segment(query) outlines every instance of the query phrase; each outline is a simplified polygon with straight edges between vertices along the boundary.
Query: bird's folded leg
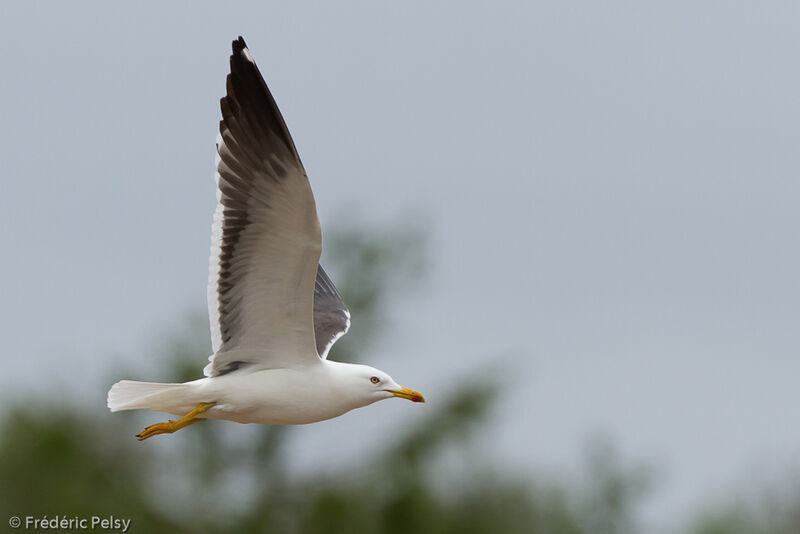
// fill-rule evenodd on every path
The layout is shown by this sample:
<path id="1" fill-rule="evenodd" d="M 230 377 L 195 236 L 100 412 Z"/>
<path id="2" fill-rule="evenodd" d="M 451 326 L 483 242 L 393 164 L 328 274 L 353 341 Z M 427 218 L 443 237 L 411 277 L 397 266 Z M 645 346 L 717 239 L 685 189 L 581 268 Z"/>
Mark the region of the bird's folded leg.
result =
<path id="1" fill-rule="evenodd" d="M 187 414 L 176 421 L 170 421 L 154 424 L 147 427 L 140 433 L 135 436 L 141 441 L 158 434 L 172 433 L 180 429 L 202 420 L 196 416 L 203 413 L 216 404 L 214 401 L 207 403 L 201 403 L 194 409 Z"/>

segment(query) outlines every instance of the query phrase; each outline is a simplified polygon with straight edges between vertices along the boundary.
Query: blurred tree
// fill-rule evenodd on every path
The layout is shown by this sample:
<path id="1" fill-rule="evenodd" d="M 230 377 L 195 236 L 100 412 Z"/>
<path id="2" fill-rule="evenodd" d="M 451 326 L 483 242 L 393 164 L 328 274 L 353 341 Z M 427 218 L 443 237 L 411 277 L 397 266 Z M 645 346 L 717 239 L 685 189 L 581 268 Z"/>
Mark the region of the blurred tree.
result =
<path id="1" fill-rule="evenodd" d="M 627 467 L 621 461 L 616 450 L 610 441 L 599 435 L 589 441 L 586 453 L 586 484 L 580 496 L 580 510 L 585 532 L 601 534 L 612 532 L 619 534 L 633 533 L 639 531 L 634 519 L 636 515 L 633 506 L 649 491 L 652 484 L 652 470 L 643 465 Z"/>
<path id="2" fill-rule="evenodd" d="M 130 418 L 119 419 L 109 425 L 98 426 L 98 414 L 73 406 L 31 400 L 21 403 L 5 414 L 0 442 L 0 511 L 5 519 L 14 515 L 87 517 L 112 514 L 122 518 L 135 517 L 138 530 L 160 532 L 190 532 L 179 523 L 153 509 L 146 476 L 148 470 L 142 468 L 150 463 L 147 452 L 131 447 L 129 431 L 122 431 L 125 423 L 130 424 Z"/>
<path id="3" fill-rule="evenodd" d="M 0 437 L 0 509 L 6 516 L 107 515 L 133 519 L 133 532 L 342 533 L 518 533 L 587 534 L 629 531 L 634 528 L 634 506 L 644 491 L 639 472 L 627 472 L 608 448 L 589 456 L 591 487 L 586 491 L 574 491 L 553 482 L 544 483 L 498 474 L 479 464 L 464 465 L 444 491 L 437 483 L 437 458 L 470 442 L 471 429 L 484 424 L 499 390 L 499 382 L 483 374 L 420 418 L 398 441 L 341 471 L 301 477 L 287 470 L 286 437 L 293 427 L 258 427 L 258 431 L 237 435 L 232 424 L 202 424 L 191 427 L 196 438 L 141 445 L 132 438 L 142 419 L 135 413 L 109 415 L 98 407 L 73 406 L 60 399 L 24 399 L 4 412 Z M 425 255 L 421 232 L 406 225 L 367 233 L 353 228 L 333 233 L 336 254 L 330 269 L 353 313 L 354 330 L 335 346 L 333 359 L 352 360 L 384 326 L 387 291 L 405 287 L 421 273 Z M 206 321 L 192 319 L 189 332 L 168 341 L 165 362 L 172 379 L 179 381 L 195 379 L 209 351 Z"/>
<path id="4" fill-rule="evenodd" d="M 769 490 L 755 488 L 751 486 L 744 488 L 750 492 L 749 498 L 738 495 L 728 495 L 725 504 L 707 507 L 694 522 L 690 530 L 691 534 L 788 534 L 800 533 L 800 485 L 792 472 L 786 483 L 774 482 Z"/>

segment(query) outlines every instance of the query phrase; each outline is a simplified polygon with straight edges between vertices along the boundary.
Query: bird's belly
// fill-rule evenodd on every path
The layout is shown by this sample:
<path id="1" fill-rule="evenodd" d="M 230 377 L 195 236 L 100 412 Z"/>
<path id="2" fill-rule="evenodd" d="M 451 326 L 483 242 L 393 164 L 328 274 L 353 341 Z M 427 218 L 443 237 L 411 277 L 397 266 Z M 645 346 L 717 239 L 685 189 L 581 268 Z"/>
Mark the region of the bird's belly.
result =
<path id="1" fill-rule="evenodd" d="M 238 409 L 231 409 L 222 404 L 217 416 L 213 413 L 209 414 L 209 419 L 220 419 L 229 420 L 241 423 L 250 423 L 274 425 L 299 425 L 317 422 L 333 418 L 346 413 L 349 409 L 337 410 L 332 410 L 326 407 L 322 409 L 317 408 L 310 410 L 287 409 L 282 405 L 263 406 L 245 411 Z"/>
<path id="2" fill-rule="evenodd" d="M 308 424 L 336 417 L 345 413 L 355 407 L 348 404 L 325 384 L 319 383 L 303 374 L 287 370 L 258 371 L 238 377 L 234 376 L 225 384 L 220 382 L 214 402 L 218 403 L 203 415 L 209 419 L 231 420 L 236 422 L 278 425 Z"/>

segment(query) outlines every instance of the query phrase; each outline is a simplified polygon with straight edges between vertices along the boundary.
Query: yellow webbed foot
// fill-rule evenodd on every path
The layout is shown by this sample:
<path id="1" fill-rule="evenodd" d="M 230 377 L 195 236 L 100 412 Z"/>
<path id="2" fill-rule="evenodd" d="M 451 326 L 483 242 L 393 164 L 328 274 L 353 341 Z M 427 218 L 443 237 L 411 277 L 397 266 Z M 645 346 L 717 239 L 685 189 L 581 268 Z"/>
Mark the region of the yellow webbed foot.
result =
<path id="1" fill-rule="evenodd" d="M 202 420 L 195 417 L 204 412 L 217 403 L 200 403 L 197 407 L 187 414 L 176 421 L 170 420 L 166 422 L 158 423 L 146 427 L 143 431 L 136 435 L 137 439 L 141 441 L 156 435 L 171 433 Z"/>
<path id="2" fill-rule="evenodd" d="M 143 431 L 136 435 L 137 439 L 140 441 L 144 440 L 155 435 L 175 432 L 179 428 L 176 428 L 175 421 L 169 420 L 170 421 L 154 424 L 146 427 Z"/>

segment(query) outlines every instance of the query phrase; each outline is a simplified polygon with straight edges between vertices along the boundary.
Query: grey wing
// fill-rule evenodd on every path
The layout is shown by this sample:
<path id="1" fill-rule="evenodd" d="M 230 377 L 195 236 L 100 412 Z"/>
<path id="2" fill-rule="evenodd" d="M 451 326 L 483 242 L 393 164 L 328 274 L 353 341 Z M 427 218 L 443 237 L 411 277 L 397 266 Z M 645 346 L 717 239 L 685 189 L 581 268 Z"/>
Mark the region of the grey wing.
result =
<path id="1" fill-rule="evenodd" d="M 313 318 L 317 352 L 322 359 L 326 359 L 331 347 L 341 337 L 346 334 L 350 326 L 350 313 L 341 296 L 323 268 L 319 264 L 315 284 Z"/>
<path id="2" fill-rule="evenodd" d="M 216 376 L 230 372 L 244 365 L 257 365 L 265 368 L 288 367 L 315 360 L 313 313 L 314 285 L 321 247 L 321 237 L 314 199 L 306 174 L 280 112 L 243 40 L 234 41 L 227 84 L 227 95 L 221 99 L 222 118 L 217 146 L 217 208 L 214 219 L 208 293 L 213 355 L 205 370 L 206 376 Z"/>

